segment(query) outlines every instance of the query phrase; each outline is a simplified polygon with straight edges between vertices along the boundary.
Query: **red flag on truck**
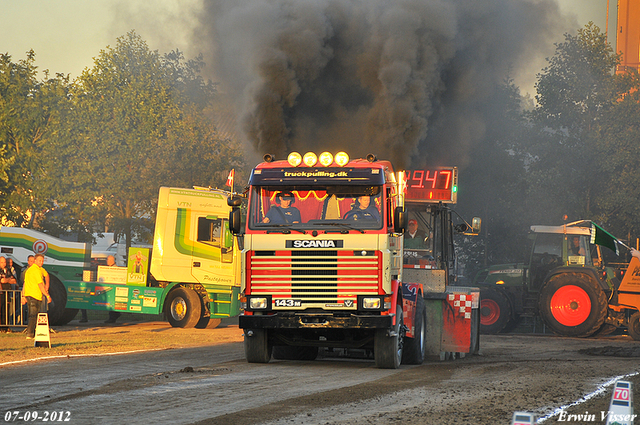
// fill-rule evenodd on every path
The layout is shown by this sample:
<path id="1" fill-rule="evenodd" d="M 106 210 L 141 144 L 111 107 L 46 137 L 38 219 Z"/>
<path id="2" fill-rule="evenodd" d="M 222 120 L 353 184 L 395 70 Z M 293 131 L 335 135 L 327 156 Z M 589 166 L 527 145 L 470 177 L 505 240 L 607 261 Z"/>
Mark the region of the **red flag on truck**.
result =
<path id="1" fill-rule="evenodd" d="M 235 169 L 232 169 L 229 174 L 228 177 L 226 184 L 227 186 L 232 187 L 233 187 L 234 176 L 235 174 Z"/>

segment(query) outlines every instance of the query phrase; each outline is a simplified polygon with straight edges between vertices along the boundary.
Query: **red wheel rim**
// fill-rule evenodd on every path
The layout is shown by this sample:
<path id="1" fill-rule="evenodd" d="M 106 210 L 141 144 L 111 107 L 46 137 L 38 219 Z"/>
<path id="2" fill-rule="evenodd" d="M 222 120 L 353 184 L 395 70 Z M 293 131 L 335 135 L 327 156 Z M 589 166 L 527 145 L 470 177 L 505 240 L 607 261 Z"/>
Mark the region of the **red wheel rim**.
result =
<path id="1" fill-rule="evenodd" d="M 551 314 L 559 323 L 565 326 L 576 326 L 585 322 L 589 316 L 591 311 L 591 301 L 589 296 L 585 290 L 580 287 L 573 285 L 567 285 L 558 289 L 551 298 L 550 305 Z"/>
<path id="2" fill-rule="evenodd" d="M 496 323 L 500 316 L 500 308 L 497 302 L 491 299 L 485 299 L 481 301 L 480 305 L 481 319 L 481 325 L 488 326 Z"/>

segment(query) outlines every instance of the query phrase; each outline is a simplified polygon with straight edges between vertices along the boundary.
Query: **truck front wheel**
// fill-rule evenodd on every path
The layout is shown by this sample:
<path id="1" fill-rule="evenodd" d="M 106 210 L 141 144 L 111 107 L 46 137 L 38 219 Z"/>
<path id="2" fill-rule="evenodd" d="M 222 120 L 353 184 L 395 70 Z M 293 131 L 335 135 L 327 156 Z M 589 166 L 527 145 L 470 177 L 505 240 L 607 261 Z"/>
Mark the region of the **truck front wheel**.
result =
<path id="1" fill-rule="evenodd" d="M 577 273 L 563 273 L 552 276 L 542 288 L 540 292 L 539 306 L 540 314 L 547 325 L 556 333 L 564 336 L 577 337 L 587 337 L 598 331 L 606 319 L 607 309 L 607 299 L 605 293 L 595 280 L 586 275 Z"/>
<path id="2" fill-rule="evenodd" d="M 245 356 L 248 363 L 268 363 L 271 358 L 272 347 L 269 344 L 267 331 L 264 329 L 246 329 L 244 335 L 244 344 Z"/>
<path id="3" fill-rule="evenodd" d="M 402 306 L 398 305 L 396 312 L 396 325 L 389 329 L 377 329 L 374 338 L 374 358 L 377 367 L 387 369 L 397 369 L 401 364 L 403 349 L 403 315 Z"/>
<path id="4" fill-rule="evenodd" d="M 418 294 L 416 305 L 414 338 L 405 338 L 404 343 L 402 364 L 422 364 L 424 360 L 426 347 L 426 309 L 424 300 L 421 294 Z"/>
<path id="5" fill-rule="evenodd" d="M 512 320 L 512 312 L 511 305 L 508 298 L 500 291 L 492 289 L 481 290 L 480 313 L 480 330 L 482 334 L 496 334 L 506 329 Z"/>
<path id="6" fill-rule="evenodd" d="M 192 289 L 184 287 L 176 287 L 168 294 L 165 306 L 165 310 L 167 313 L 167 318 L 172 327 L 188 328 L 192 328 L 199 322 L 201 315 L 201 302 L 197 293 Z"/>

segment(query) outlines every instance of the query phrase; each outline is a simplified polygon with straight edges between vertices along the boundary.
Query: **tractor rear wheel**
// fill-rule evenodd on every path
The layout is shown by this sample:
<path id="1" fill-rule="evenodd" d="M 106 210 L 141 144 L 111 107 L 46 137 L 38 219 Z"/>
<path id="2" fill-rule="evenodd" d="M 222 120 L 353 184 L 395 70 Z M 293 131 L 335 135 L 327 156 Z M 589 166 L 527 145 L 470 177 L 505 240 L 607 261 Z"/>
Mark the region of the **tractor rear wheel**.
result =
<path id="1" fill-rule="evenodd" d="M 484 289 L 481 291 L 480 312 L 480 330 L 482 334 L 496 334 L 506 329 L 512 320 L 512 310 L 510 302 L 506 295 L 499 291 L 494 289 Z"/>
<path id="2" fill-rule="evenodd" d="M 540 292 L 539 305 L 540 314 L 547 325 L 556 333 L 564 336 L 577 337 L 588 337 L 600 329 L 606 318 L 608 305 L 606 295 L 596 280 L 587 275 L 578 273 L 561 273 L 553 276 L 545 283 Z"/>

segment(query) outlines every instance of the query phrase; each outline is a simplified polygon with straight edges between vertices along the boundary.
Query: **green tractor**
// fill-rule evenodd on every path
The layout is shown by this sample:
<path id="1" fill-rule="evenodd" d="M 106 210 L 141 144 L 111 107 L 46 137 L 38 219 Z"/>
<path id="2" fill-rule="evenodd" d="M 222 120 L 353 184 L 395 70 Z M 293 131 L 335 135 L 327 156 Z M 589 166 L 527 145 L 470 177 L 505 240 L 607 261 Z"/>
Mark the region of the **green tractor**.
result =
<path id="1" fill-rule="evenodd" d="M 610 304 L 615 304 L 622 270 L 604 266 L 600 244 L 615 249 L 617 240 L 590 222 L 581 221 L 561 226 L 531 226 L 530 238 L 533 244 L 526 263 L 495 265 L 480 271 L 475 277 L 473 285 L 481 288 L 481 333 L 493 334 L 508 331 L 514 328 L 522 317 L 540 316 L 548 327 L 559 335 L 575 337 L 587 337 L 597 333 L 610 333 L 619 326 L 628 325 L 628 314 L 625 309 L 616 308 L 610 309 Z M 607 239 L 607 243 L 591 244 L 592 237 L 599 230 L 600 240 Z"/>

